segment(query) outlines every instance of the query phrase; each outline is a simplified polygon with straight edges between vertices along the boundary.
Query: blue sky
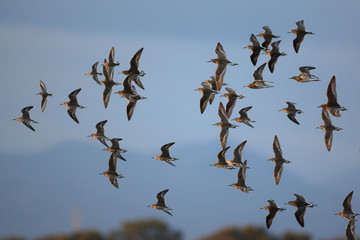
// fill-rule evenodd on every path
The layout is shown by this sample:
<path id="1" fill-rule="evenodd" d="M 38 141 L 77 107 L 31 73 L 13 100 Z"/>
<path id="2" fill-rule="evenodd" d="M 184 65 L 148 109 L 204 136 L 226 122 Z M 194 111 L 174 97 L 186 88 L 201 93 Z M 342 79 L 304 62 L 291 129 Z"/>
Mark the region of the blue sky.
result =
<path id="1" fill-rule="evenodd" d="M 0 115 L 3 138 L 0 150 L 2 174 L 0 184 L 0 191 L 9 193 L 1 201 L 0 211 L 8 213 L 0 216 L 0 236 L 15 234 L 27 236 L 38 236 L 46 233 L 71 231 L 70 220 L 73 209 L 79 209 L 83 215 L 82 229 L 97 228 L 103 231 L 116 228 L 121 221 L 145 217 L 159 217 L 185 233 L 186 239 L 194 239 L 227 224 L 264 224 L 266 213 L 258 210 L 269 198 L 281 203 L 294 199 L 291 193 L 299 193 L 320 206 L 306 212 L 305 229 L 300 229 L 290 207 L 276 218 L 270 231 L 279 232 L 289 229 L 310 232 L 317 238 L 343 235 L 346 222 L 333 214 L 341 209 L 342 199 L 354 189 L 353 209 L 357 210 L 360 205 L 358 172 L 360 168 L 359 157 L 360 143 L 358 137 L 359 100 L 358 61 L 359 50 L 358 15 L 359 3 L 355 1 L 306 1 L 295 9 L 292 2 L 278 1 L 270 4 L 266 1 L 225 1 L 220 7 L 218 1 L 175 2 L 163 1 L 110 1 L 105 5 L 95 1 L 65 3 L 61 1 L 2 1 L 0 5 L 1 55 L 2 85 L 0 97 L 5 113 Z M 243 153 L 250 167 L 247 183 L 256 190 L 248 195 L 226 186 L 236 181 L 236 173 L 210 167 L 220 149 L 218 136 L 219 128 L 211 125 L 219 120 L 217 110 L 220 100 L 226 104 L 226 99 L 217 97 L 201 116 L 199 107 L 200 93 L 193 91 L 216 70 L 216 64 L 206 62 L 215 56 L 216 42 L 221 42 L 230 60 L 240 65 L 228 68 L 225 79 L 229 86 L 246 97 L 236 103 L 232 119 L 242 107 L 253 106 L 248 115 L 256 121 L 254 130 L 244 125 L 230 130 L 227 159 L 232 158 L 232 151 L 241 141 L 248 140 Z M 104 109 L 102 98 L 103 87 L 98 86 L 86 73 L 94 62 L 104 60 L 113 46 L 120 65 L 115 72 L 128 69 L 130 59 L 138 49 L 145 47 L 139 65 L 146 73 L 142 80 L 145 90 L 137 90 L 140 94 L 149 98 L 138 103 L 131 121 L 126 118 L 126 100 L 112 94 L 108 108 Z M 255 90 L 242 87 L 252 81 L 252 72 L 270 57 L 260 55 L 256 68 L 251 63 L 249 57 L 251 53 L 245 46 L 249 44 L 250 35 L 260 33 L 266 24 L 281 38 L 280 50 L 289 54 L 279 59 L 272 75 L 266 66 L 263 76 L 265 80 L 273 81 L 275 88 Z M 101 151 L 102 145 L 85 136 L 95 132 L 95 124 L 105 119 L 109 120 L 104 129 L 109 137 L 120 137 L 124 139 L 120 144 L 130 151 L 125 155 L 129 162 L 120 162 L 119 171 L 127 177 L 120 181 L 120 189 L 116 190 L 98 173 L 107 168 L 108 153 Z M 326 88 L 333 74 L 336 78 L 339 103 L 349 109 L 341 118 L 332 118 L 333 124 L 345 130 L 334 133 L 332 152 L 327 152 L 324 142 L 324 132 L 316 127 L 323 124 L 319 105 L 326 102 Z M 284 156 L 293 162 L 285 167 L 280 185 L 276 187 L 272 176 L 273 164 L 265 160 L 273 156 L 272 143 L 275 133 L 279 138 Z M 154 202 L 156 193 L 168 187 L 168 205 L 174 209 L 173 219 L 145 206 Z M 77 100 L 87 108 L 76 111 L 80 125 L 70 119 L 61 103 L 68 100 L 68 93 L 82 87 Z M 304 19 L 306 28 L 316 34 L 305 38 L 297 55 L 291 46 L 294 35 L 286 33 L 296 27 L 295 22 Z M 175 169 L 151 158 L 159 154 L 161 145 L 173 141 L 177 142 L 171 149 L 173 155 L 180 158 Z M 304 65 L 316 66 L 313 74 L 321 78 L 320 82 L 301 84 L 287 78 L 299 74 L 298 68 Z M 11 119 L 21 115 L 21 108 L 34 105 L 30 114 L 40 124 L 34 124 L 35 133 Z M 297 116 L 300 126 L 295 125 L 279 109 L 286 107 L 285 101 L 295 102 L 304 113 Z M 44 112 L 40 111 L 39 80 L 44 81 L 49 91 L 53 93 Z M 125 76 L 116 74 L 115 81 L 122 82 Z M 190 208 L 190 195 L 198 205 Z M 320 220 L 324 218 L 329 219 L 326 228 Z M 64 201 L 58 201 L 56 192 L 63 196 Z M 104 213 L 115 211 L 111 217 Z M 113 92 L 123 89 L 115 86 Z M 190 227 L 197 222 L 196 230 Z M 60 216 L 54 221 L 53 214 Z"/>

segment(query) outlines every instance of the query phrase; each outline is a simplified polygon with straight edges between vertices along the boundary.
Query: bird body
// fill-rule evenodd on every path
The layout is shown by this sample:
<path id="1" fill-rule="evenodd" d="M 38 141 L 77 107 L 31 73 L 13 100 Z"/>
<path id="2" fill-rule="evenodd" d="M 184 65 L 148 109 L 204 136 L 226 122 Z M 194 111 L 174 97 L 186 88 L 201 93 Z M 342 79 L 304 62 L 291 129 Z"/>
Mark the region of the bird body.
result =
<path id="1" fill-rule="evenodd" d="M 218 66 L 215 72 L 215 79 L 218 92 L 219 91 L 220 91 L 222 86 L 223 86 L 224 77 L 226 72 L 227 65 L 234 66 L 239 64 L 235 63 L 234 63 L 228 60 L 225 52 L 221 44 L 220 45 L 219 41 L 216 47 L 215 52 L 216 53 L 218 57 L 214 59 L 209 60 L 208 62 L 212 62 L 217 64 Z"/>
<path id="2" fill-rule="evenodd" d="M 132 74 L 134 75 L 133 80 L 141 89 L 144 89 L 142 82 L 140 81 L 140 77 L 142 77 L 146 74 L 145 73 L 144 71 L 139 71 L 139 62 L 143 49 L 142 47 L 141 49 L 136 52 L 130 61 L 130 68 L 127 70 L 121 71 L 120 74 L 123 74 L 128 75 Z"/>
<path id="3" fill-rule="evenodd" d="M 301 110 L 297 109 L 296 110 L 295 103 L 290 102 L 286 102 L 288 106 L 285 108 L 283 108 L 279 111 L 282 111 L 286 113 L 288 113 L 287 116 L 290 120 L 298 125 L 300 125 L 300 124 L 296 119 L 296 114 L 300 114 L 303 113 Z"/>
<path id="4" fill-rule="evenodd" d="M 221 95 L 228 98 L 228 103 L 226 105 L 226 110 L 225 112 L 227 117 L 230 118 L 230 117 L 235 106 L 237 98 L 238 99 L 242 99 L 246 97 L 240 94 L 239 96 L 233 89 L 232 89 L 227 87 L 224 89 L 228 92 Z"/>
<path id="5" fill-rule="evenodd" d="M 216 93 L 211 87 L 208 83 L 204 82 L 203 82 L 200 84 L 204 87 L 202 88 L 198 88 L 194 90 L 202 93 L 203 95 L 200 100 L 200 111 L 202 115 L 205 110 L 208 102 L 210 102 L 210 105 L 213 100 Z"/>
<path id="6" fill-rule="evenodd" d="M 249 193 L 249 191 L 253 191 L 253 189 L 245 184 L 246 180 L 246 178 L 247 160 L 244 161 L 244 166 L 241 166 L 238 171 L 238 180 L 237 182 L 230 185 L 228 186 L 231 186 L 245 193 Z"/>
<path id="7" fill-rule="evenodd" d="M 254 66 L 256 65 L 258 57 L 259 57 L 261 50 L 266 50 L 266 48 L 262 47 L 259 42 L 256 38 L 254 34 L 251 34 L 250 39 L 252 45 L 246 45 L 248 46 L 244 47 L 249 49 L 253 52 L 250 56 L 251 61 Z"/>
<path id="8" fill-rule="evenodd" d="M 296 34 L 296 38 L 293 41 L 293 46 L 296 53 L 298 53 L 300 46 L 300 45 L 304 39 L 305 35 L 311 34 L 315 34 L 306 30 L 304 25 L 304 21 L 302 20 L 297 22 L 296 21 L 297 29 L 290 30 L 289 34 L 290 33 L 292 33 Z"/>
<path id="9" fill-rule="evenodd" d="M 268 229 L 269 229 L 275 216 L 278 211 L 283 211 L 287 209 L 283 208 L 279 208 L 275 202 L 274 200 L 266 200 L 270 203 L 269 204 L 268 206 L 263 206 L 262 209 L 270 211 L 266 218 L 266 225 Z"/>
<path id="10" fill-rule="evenodd" d="M 239 126 L 233 124 L 228 121 L 228 118 L 225 112 L 225 109 L 221 101 L 219 105 L 218 114 L 219 116 L 221 121 L 217 123 L 213 124 L 222 128 L 221 129 L 219 136 L 220 140 L 220 143 L 223 149 L 226 147 L 227 140 L 230 128 L 235 128 Z"/>
<path id="11" fill-rule="evenodd" d="M 263 46 L 266 50 L 267 49 L 273 38 L 279 38 L 279 36 L 273 35 L 272 31 L 268 26 L 264 26 L 263 29 L 264 29 L 264 33 L 261 33 L 256 36 L 258 36 L 264 38 L 264 42 L 262 44 L 262 48 Z"/>
<path id="12" fill-rule="evenodd" d="M 75 113 L 76 113 L 77 108 L 84 109 L 82 108 L 86 108 L 85 107 L 78 104 L 77 98 L 77 94 L 81 91 L 81 88 L 79 88 L 70 93 L 68 96 L 70 100 L 69 102 L 63 102 L 61 105 L 68 107 L 68 109 L 67 111 L 69 115 L 75 122 L 79 124 L 79 122 L 77 118 Z"/>
<path id="13" fill-rule="evenodd" d="M 217 156 L 218 158 L 218 162 L 212 164 L 209 166 L 214 166 L 219 168 L 228 169 L 234 169 L 234 167 L 230 166 L 225 159 L 225 157 L 226 151 L 231 147 L 229 146 L 225 148 L 220 151 Z"/>
<path id="14" fill-rule="evenodd" d="M 351 203 L 353 192 L 352 190 L 346 197 L 343 202 L 343 211 L 338 212 L 335 214 L 343 217 L 351 221 L 356 221 L 355 218 L 358 215 L 360 215 L 359 213 L 353 213 Z"/>
<path id="15" fill-rule="evenodd" d="M 108 170 L 101 173 L 100 174 L 105 176 L 108 177 L 110 182 L 115 188 L 119 188 L 117 178 L 121 178 L 125 177 L 121 174 L 119 174 L 116 172 L 117 164 L 117 159 L 116 152 L 113 152 L 110 157 L 109 159 L 108 166 Z"/>
<path id="16" fill-rule="evenodd" d="M 157 200 L 158 200 L 156 204 L 152 204 L 148 206 L 158 210 L 161 210 L 166 213 L 172 216 L 173 216 L 172 213 L 168 212 L 171 210 L 174 210 L 166 206 L 165 198 L 165 194 L 169 191 L 169 189 L 165 189 L 157 194 Z"/>
<path id="17" fill-rule="evenodd" d="M 282 56 L 286 56 L 287 54 L 283 52 L 280 52 L 279 47 L 279 43 L 280 45 L 281 40 L 277 40 L 279 41 L 274 42 L 271 44 L 272 48 L 272 50 L 265 51 L 266 54 L 270 56 L 270 61 L 269 59 L 268 65 L 270 72 L 273 73 L 274 69 L 279 57 Z"/>
<path id="18" fill-rule="evenodd" d="M 291 163 L 290 161 L 283 158 L 283 154 L 280 145 L 277 135 L 275 135 L 273 143 L 273 151 L 276 157 L 268 159 L 269 161 L 273 161 L 275 164 L 274 173 L 274 177 L 276 185 L 278 185 L 280 181 L 283 169 L 283 164 L 286 163 Z"/>
<path id="19" fill-rule="evenodd" d="M 237 118 L 232 119 L 240 123 L 243 123 L 253 128 L 254 128 L 251 124 L 251 122 L 256 122 L 254 121 L 253 121 L 249 118 L 247 112 L 253 107 L 251 106 L 247 106 L 249 107 L 242 108 L 239 112 L 240 116 Z"/>
<path id="20" fill-rule="evenodd" d="M 102 73 L 97 72 L 97 67 L 99 62 L 98 61 L 92 65 L 92 71 L 90 72 L 88 72 L 84 75 L 88 75 L 92 76 L 94 81 L 100 85 L 100 83 L 98 79 L 98 75 L 102 75 Z"/>
<path id="21" fill-rule="evenodd" d="M 42 96 L 41 107 L 41 111 L 44 112 L 44 110 L 45 110 L 49 95 L 50 96 L 52 96 L 52 94 L 47 92 L 47 89 L 43 81 L 40 80 L 40 87 L 42 91 L 38 93 L 37 94 L 37 95 L 41 95 Z"/>
<path id="22" fill-rule="evenodd" d="M 267 86 L 266 82 L 272 83 L 271 81 L 267 81 L 263 80 L 263 76 L 262 75 L 264 68 L 266 64 L 265 62 L 264 64 L 263 64 L 255 70 L 253 74 L 254 80 L 253 82 L 244 86 L 244 87 L 248 87 L 252 89 L 256 89 L 269 88 L 274 86 L 268 85 Z"/>
<path id="23" fill-rule="evenodd" d="M 299 69 L 301 73 L 299 76 L 294 76 L 290 78 L 302 83 L 316 81 L 320 81 L 320 79 L 316 76 L 311 74 L 310 71 L 317 68 L 310 66 L 303 66 L 299 68 Z"/>
<path id="24" fill-rule="evenodd" d="M 245 140 L 236 147 L 233 153 L 234 153 L 234 157 L 233 160 L 227 160 L 226 162 L 231 166 L 238 167 L 245 166 L 242 160 L 242 151 L 247 141 Z M 248 166 L 247 168 L 249 168 Z"/>
<path id="25" fill-rule="evenodd" d="M 171 165 L 175 167 L 175 166 L 171 161 L 179 160 L 177 159 L 179 158 L 171 157 L 170 154 L 169 149 L 173 144 L 174 146 L 175 142 L 171 142 L 166 144 L 161 147 L 161 155 L 159 155 L 152 158 L 154 158 L 159 160 L 164 161 Z"/>
<path id="26" fill-rule="evenodd" d="M 26 107 L 21 110 L 22 112 L 22 116 L 20 117 L 16 117 L 16 118 L 12 120 L 15 120 L 21 122 L 30 129 L 35 132 L 35 130 L 31 125 L 30 123 L 32 122 L 34 123 L 38 123 L 38 122 L 31 119 L 29 111 L 33 108 L 33 106 L 29 106 L 27 107 Z"/>
<path id="27" fill-rule="evenodd" d="M 87 137 L 91 137 L 98 140 L 99 141 L 104 145 L 107 147 L 109 147 L 105 140 L 111 140 L 105 136 L 104 129 L 104 125 L 106 124 L 107 120 L 104 120 L 96 124 L 96 126 L 97 132 L 95 134 L 91 134 Z"/>
<path id="28" fill-rule="evenodd" d="M 327 92 L 326 94 L 328 99 L 328 102 L 325 104 L 320 105 L 319 107 L 325 108 L 331 112 L 329 113 L 335 117 L 341 117 L 341 115 L 339 111 L 343 111 L 348 110 L 344 107 L 341 107 L 338 102 L 337 99 L 336 82 L 336 78 L 337 77 L 333 76 L 330 81 L 328 85 Z"/>
<path id="29" fill-rule="evenodd" d="M 325 134 L 324 137 L 326 147 L 328 151 L 330 151 L 332 146 L 333 136 L 333 131 L 338 131 L 342 130 L 342 128 L 336 127 L 333 125 L 330 117 L 326 108 L 322 108 L 322 118 L 324 122 L 324 125 L 317 127 L 323 130 L 325 130 Z"/>
<path id="30" fill-rule="evenodd" d="M 295 207 L 297 207 L 297 211 L 295 212 L 295 216 L 297 220 L 301 227 L 304 227 L 304 217 L 306 210 L 307 207 L 313 207 L 318 205 L 306 201 L 304 197 L 298 194 L 294 194 L 294 195 L 296 198 L 296 200 L 285 203 Z"/>

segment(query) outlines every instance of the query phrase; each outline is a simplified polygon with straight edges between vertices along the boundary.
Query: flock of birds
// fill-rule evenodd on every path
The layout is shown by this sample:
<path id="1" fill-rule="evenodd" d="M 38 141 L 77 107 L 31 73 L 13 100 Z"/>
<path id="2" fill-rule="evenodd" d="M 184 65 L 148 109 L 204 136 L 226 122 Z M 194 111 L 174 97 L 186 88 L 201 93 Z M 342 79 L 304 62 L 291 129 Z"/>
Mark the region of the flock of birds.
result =
<path id="1" fill-rule="evenodd" d="M 246 185 L 247 160 L 242 161 L 242 152 L 247 141 L 240 143 L 233 152 L 234 156 L 233 160 L 226 160 L 225 154 L 230 147 L 227 143 L 230 128 L 239 127 L 229 121 L 237 100 L 245 97 L 229 87 L 225 87 L 226 93 L 222 94 L 228 101 L 225 108 L 222 102 L 219 103 L 218 112 L 220 122 L 213 124 L 221 128 L 219 136 L 221 151 L 217 154 L 218 162 L 210 165 L 228 170 L 239 168 L 237 176 L 237 182 L 229 185 L 245 193 L 248 193 L 254 189 Z M 252 44 L 245 47 L 252 51 L 250 58 L 251 62 L 255 66 L 261 51 L 270 56 L 270 60 L 257 68 L 253 74 L 254 81 L 244 86 L 254 89 L 260 89 L 274 87 L 266 83 L 273 83 L 264 80 L 262 74 L 267 63 L 270 72 L 273 73 L 279 56 L 287 55 L 278 48 L 282 40 L 272 42 L 273 38 L 279 38 L 279 36 L 273 35 L 272 30 L 267 26 L 263 26 L 264 32 L 256 35 L 265 39 L 261 45 L 253 33 L 249 40 Z M 218 57 L 209 61 L 218 64 L 214 77 L 201 83 L 202 88 L 197 88 L 202 94 L 200 101 L 200 111 L 203 115 L 208 103 L 211 104 L 224 85 L 224 77 L 228 66 L 234 66 L 238 64 L 229 60 L 222 46 L 219 42 L 214 50 Z M 146 75 L 144 71 L 139 70 L 139 62 L 143 49 L 142 48 L 134 54 L 130 62 L 130 69 L 118 73 L 126 75 L 122 84 L 123 90 L 115 92 L 129 101 L 127 107 L 127 117 L 130 122 L 138 100 L 147 99 L 137 93 L 134 83 L 141 89 L 145 89 L 140 78 Z M 106 176 L 114 187 L 119 188 L 117 179 L 125 177 L 117 172 L 117 159 L 126 160 L 121 154 L 128 151 L 120 147 L 121 138 L 108 138 L 105 134 L 104 126 L 108 120 L 104 120 L 96 124 L 96 133 L 88 135 L 103 144 L 111 154 L 108 163 L 108 170 L 100 173 Z M 322 118 L 325 124 L 317 128 L 325 130 L 325 145 L 328 151 L 331 150 L 333 135 L 333 131 L 338 131 L 343 129 L 333 126 L 329 113 L 335 117 L 341 117 L 340 111 L 348 110 L 337 103 L 336 80 L 334 75 L 330 80 L 327 91 L 328 102 L 319 106 L 322 110 Z M 108 58 L 103 61 L 102 72 L 97 72 L 98 62 L 92 64 L 92 71 L 85 74 L 91 76 L 96 83 L 104 86 L 103 97 L 104 108 L 108 106 L 113 87 L 121 84 L 114 81 L 114 68 L 121 64 L 115 60 L 115 50 L 112 46 Z M 352 213 L 351 202 L 353 191 L 343 201 L 343 211 L 336 213 L 350 220 L 345 230 L 347 239 L 356 239 L 355 232 L 355 216 L 360 214 Z M 284 163 L 291 163 L 284 158 L 277 135 L 275 135 L 273 142 L 274 157 L 267 160 L 275 162 L 274 177 L 277 186 L 280 182 Z M 294 215 L 300 226 L 304 228 L 304 215 L 307 208 L 317 205 L 306 201 L 304 197 L 295 193 L 296 200 L 285 203 L 298 208 Z M 68 96 L 70 100 L 61 104 L 68 108 L 67 112 L 74 121 L 79 124 L 76 111 L 85 107 L 78 103 L 77 96 L 80 92 L 81 88 L 72 91 Z M 292 44 L 297 54 L 306 35 L 315 34 L 306 30 L 303 20 L 296 23 L 297 27 L 289 32 L 297 35 Z M 321 80 L 309 72 L 316 67 L 308 66 L 301 66 L 299 70 L 301 75 L 290 77 L 298 82 L 304 83 Z M 169 149 L 176 142 L 171 142 L 161 146 L 161 154 L 152 158 L 163 161 L 173 166 L 177 158 L 171 157 Z M 286 209 L 278 207 L 274 200 L 268 200 L 269 205 L 261 208 L 269 211 L 266 220 L 266 227 L 270 227 L 277 212 Z M 39 123 L 30 118 L 30 111 L 34 106 L 27 106 L 22 109 L 22 116 L 14 118 L 35 132 L 31 123 Z M 165 195 L 170 189 L 165 189 L 157 194 L 157 203 L 148 206 L 160 210 L 172 215 L 165 202 Z M 296 119 L 296 114 L 302 114 L 301 110 L 296 108 L 295 103 L 287 102 L 287 107 L 280 110 L 286 113 L 288 118 L 296 124 L 300 124 Z M 252 128 L 254 121 L 249 118 L 247 113 L 253 106 L 248 106 L 239 111 L 240 116 L 232 119 L 239 123 L 243 123 Z M 44 112 L 48 99 L 52 94 L 48 92 L 44 82 L 40 80 L 41 91 L 37 94 L 42 96 L 41 105 L 41 111 Z M 104 80 L 99 81 L 98 77 L 104 75 Z M 272 50 L 267 48 L 271 44 Z M 111 141 L 111 146 L 107 143 Z"/>

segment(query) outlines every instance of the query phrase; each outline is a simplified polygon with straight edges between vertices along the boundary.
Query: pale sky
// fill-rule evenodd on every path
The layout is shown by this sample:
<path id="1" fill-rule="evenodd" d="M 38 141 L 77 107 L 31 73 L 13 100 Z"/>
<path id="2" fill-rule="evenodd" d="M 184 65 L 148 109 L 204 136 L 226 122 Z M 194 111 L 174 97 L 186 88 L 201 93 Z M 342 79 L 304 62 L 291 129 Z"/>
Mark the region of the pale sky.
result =
<path id="1" fill-rule="evenodd" d="M 315 238 L 343 236 L 347 221 L 333 214 L 341 210 L 341 203 L 348 193 L 354 189 L 353 210 L 360 211 L 359 162 L 360 147 L 358 121 L 360 116 L 358 91 L 360 84 L 358 80 L 359 32 L 358 1 L 305 1 L 295 9 L 294 2 L 278 1 L 270 4 L 266 1 L 250 2 L 228 0 L 219 5 L 218 1 L 175 2 L 163 1 L 110 1 L 104 4 L 94 1 L 81 2 L 45 1 L 0 1 L 1 54 L 0 63 L 3 82 L 0 92 L 4 113 L 0 115 L 2 138 L 0 149 L 0 189 L 3 193 L 0 208 L 0 233 L 0 237 L 12 235 L 35 237 L 50 233 L 71 232 L 70 218 L 74 208 L 83 214 L 82 229 L 94 228 L 104 231 L 117 228 L 122 221 L 155 216 L 184 232 L 186 240 L 201 237 L 223 226 L 255 224 L 265 227 L 266 212 L 258 209 L 267 204 L 266 200 L 273 199 L 284 208 L 283 203 L 294 199 L 292 193 L 302 194 L 306 199 L 320 205 L 306 212 L 304 230 L 298 225 L 293 214 L 295 210 L 290 206 L 276 217 L 270 230 L 275 233 L 287 230 L 310 232 Z M 236 182 L 236 172 L 210 167 L 220 149 L 219 128 L 211 125 L 219 121 L 217 111 L 220 100 L 226 105 L 227 99 L 218 97 L 201 115 L 199 105 L 201 94 L 193 90 L 215 73 L 216 65 L 206 61 L 216 57 L 214 52 L 217 42 L 221 42 L 230 60 L 240 65 L 227 68 L 224 82 L 246 98 L 237 101 L 232 117 L 237 117 L 240 109 L 247 106 L 253 106 L 248 115 L 256 121 L 253 129 L 243 125 L 229 132 L 227 159 L 231 159 L 234 148 L 247 139 L 243 154 L 251 168 L 247 174 L 247 184 L 255 189 L 247 195 L 226 185 Z M 149 98 L 138 103 L 131 121 L 126 120 L 126 100 L 112 94 L 107 110 L 103 105 L 102 98 L 103 86 L 98 86 L 86 73 L 96 61 L 102 62 L 114 45 L 115 59 L 120 61 L 120 66 L 116 68 L 114 80 L 122 83 L 125 77 L 116 73 L 128 69 L 130 59 L 136 51 L 144 47 L 139 67 L 147 73 L 142 79 L 145 90 L 138 89 L 139 94 Z M 255 90 L 242 87 L 253 80 L 252 73 L 258 67 L 270 58 L 262 53 L 255 68 L 249 58 L 251 51 L 243 48 L 249 43 L 250 35 L 260 33 L 265 25 L 269 26 L 275 35 L 280 35 L 280 49 L 289 55 L 279 58 L 273 74 L 265 66 L 263 79 L 274 82 L 274 88 Z M 104 132 L 110 137 L 123 137 L 121 145 L 130 151 L 123 156 L 129 161 L 119 163 L 119 171 L 127 178 L 119 180 L 120 190 L 113 188 L 105 177 L 97 175 L 107 168 L 109 154 L 101 150 L 101 144 L 85 136 L 96 132 L 95 123 L 107 119 Z M 327 152 L 324 142 L 324 131 L 315 128 L 322 124 L 320 104 L 326 103 L 326 89 L 332 75 L 336 75 L 338 102 L 348 109 L 340 118 L 332 118 L 333 124 L 344 129 L 334 133 L 332 151 Z M 276 187 L 273 177 L 273 163 L 265 161 L 273 156 L 272 143 L 275 133 L 278 137 L 285 157 L 293 162 L 285 166 L 280 185 Z M 66 107 L 58 105 L 68 99 L 68 94 L 78 88 L 83 88 L 78 95 L 78 102 L 87 108 L 76 111 L 80 124 L 76 124 L 67 114 Z M 288 33 L 298 20 L 303 20 L 307 29 L 316 34 L 305 38 L 297 55 L 292 46 L 294 35 Z M 174 218 L 147 207 L 156 200 L 156 194 L 166 188 L 170 189 L 166 196 L 168 205 L 173 208 Z M 298 68 L 305 65 L 316 66 L 312 73 L 320 78 L 320 82 L 300 84 L 288 78 L 299 74 Z M 171 147 L 171 154 L 181 159 L 176 162 L 176 168 L 151 158 L 159 154 L 161 145 L 173 141 L 177 143 Z M 40 124 L 33 124 L 36 133 L 12 119 L 21 115 L 21 108 L 34 105 L 29 114 Z M 304 113 L 297 116 L 299 126 L 290 121 L 280 109 L 286 106 L 285 101 L 295 102 Z M 44 112 L 40 111 L 39 80 L 43 80 L 52 94 Z M 115 86 L 113 92 L 121 90 L 123 86 Z"/>

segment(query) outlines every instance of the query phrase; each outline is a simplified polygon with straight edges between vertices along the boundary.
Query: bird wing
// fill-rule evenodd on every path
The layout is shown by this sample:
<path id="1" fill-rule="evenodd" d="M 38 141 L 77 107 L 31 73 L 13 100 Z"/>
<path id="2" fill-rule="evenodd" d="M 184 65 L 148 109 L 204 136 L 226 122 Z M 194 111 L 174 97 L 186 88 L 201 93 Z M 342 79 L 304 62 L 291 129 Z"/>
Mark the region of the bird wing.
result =
<path id="1" fill-rule="evenodd" d="M 345 234 L 347 238 L 347 240 L 356 240 L 357 238 L 356 239 L 355 226 L 355 219 L 350 219 L 346 227 Z"/>
<path id="2" fill-rule="evenodd" d="M 72 107 L 67 110 L 67 111 L 69 115 L 75 122 L 79 124 L 79 122 L 77 118 L 75 112 L 76 114 L 76 108 L 74 107 Z"/>
<path id="3" fill-rule="evenodd" d="M 109 62 L 114 62 L 115 49 L 116 48 L 112 47 L 109 53 Z"/>
<path id="4" fill-rule="evenodd" d="M 281 177 L 283 169 L 283 163 L 276 161 L 275 167 L 274 170 L 274 178 L 277 186 L 279 184 Z"/>
<path id="5" fill-rule="evenodd" d="M 200 100 L 200 108 L 201 114 L 205 111 L 207 104 L 211 98 L 211 96 L 216 96 L 212 94 L 209 92 L 205 92 L 204 90 L 203 95 Z"/>
<path id="6" fill-rule="evenodd" d="M 112 85 L 108 85 L 106 86 L 105 87 L 105 88 L 103 92 L 103 99 L 104 107 L 107 108 L 110 98 L 112 91 L 113 86 Z"/>
<path id="7" fill-rule="evenodd" d="M 216 47 L 215 52 L 217 55 L 219 59 L 227 59 L 226 53 L 225 52 L 221 44 L 220 43 L 219 41 Z"/>
<path id="8" fill-rule="evenodd" d="M 225 63 L 218 63 L 218 66 L 215 72 L 215 79 L 218 92 L 219 91 L 220 91 L 223 84 L 223 82 L 227 67 L 227 64 Z"/>
<path id="9" fill-rule="evenodd" d="M 305 31 L 304 21 L 303 20 L 299 20 L 301 21 L 296 22 L 298 32 L 299 31 Z"/>
<path id="10" fill-rule="evenodd" d="M 96 62 L 92 65 L 92 73 L 95 74 L 97 73 L 97 67 L 99 62 L 98 61 Z"/>
<path id="11" fill-rule="evenodd" d="M 350 192 L 344 200 L 343 202 L 344 212 L 352 212 L 351 202 L 353 193 L 353 192 L 354 191 Z"/>
<path id="12" fill-rule="evenodd" d="M 242 151 L 247 141 L 246 140 L 244 141 L 237 146 L 234 151 L 234 157 L 233 162 L 238 163 L 242 163 Z"/>
<path id="13" fill-rule="evenodd" d="M 47 91 L 47 89 L 43 81 L 40 80 L 40 87 L 43 93 L 46 93 Z"/>
<path id="14" fill-rule="evenodd" d="M 30 129 L 35 132 L 35 129 L 31 126 L 29 122 L 21 122 Z"/>
<path id="15" fill-rule="evenodd" d="M 142 48 L 136 52 L 132 58 L 130 62 L 130 69 L 134 71 L 134 70 L 137 71 L 138 71 L 139 63 L 140 58 L 142 54 L 142 52 L 144 48 Z"/>
<path id="16" fill-rule="evenodd" d="M 273 150 L 276 158 L 282 158 L 282 154 L 283 156 L 279 141 L 277 135 L 275 135 L 273 143 Z"/>
<path id="17" fill-rule="evenodd" d="M 262 75 L 264 68 L 266 64 L 266 62 L 263 64 L 255 70 L 253 74 L 254 80 L 263 80 L 263 76 Z"/>
<path id="18" fill-rule="evenodd" d="M 295 115 L 296 117 L 296 112 L 291 112 L 287 114 L 287 116 L 290 120 L 298 125 L 300 125 L 300 123 L 296 120 Z"/>
<path id="19" fill-rule="evenodd" d="M 29 107 L 25 107 L 21 110 L 22 114 L 22 117 L 25 118 L 30 118 L 30 116 L 29 111 L 34 107 L 32 106 L 27 106 Z"/>
<path id="20" fill-rule="evenodd" d="M 278 210 L 276 209 L 270 208 L 269 211 L 269 213 L 266 218 L 266 224 L 268 229 L 269 229 L 276 214 Z"/>
<path id="21" fill-rule="evenodd" d="M 157 205 L 160 205 L 165 206 L 165 195 L 169 190 L 170 189 L 166 189 L 162 191 L 157 194 L 157 198 L 158 200 Z"/>
<path id="22" fill-rule="evenodd" d="M 301 33 L 298 32 L 296 37 L 293 41 L 293 46 L 296 53 L 298 53 L 299 49 L 301 44 L 304 39 L 305 35 Z"/>
<path id="23" fill-rule="evenodd" d="M 41 107 L 41 111 L 43 112 L 45 110 L 48 99 L 48 95 L 44 95 L 42 96 Z"/>
<path id="24" fill-rule="evenodd" d="M 253 47 L 253 49 L 251 50 L 253 50 L 251 55 L 250 56 L 251 61 L 255 67 L 256 64 L 261 51 L 261 48 L 259 47 Z"/>
<path id="25" fill-rule="evenodd" d="M 295 213 L 295 216 L 297 220 L 300 225 L 300 226 L 304 227 L 304 217 L 306 210 L 306 206 L 301 206 L 303 207 L 298 207 L 298 209 Z"/>
<path id="26" fill-rule="evenodd" d="M 322 108 L 322 118 L 324 122 L 325 126 L 332 126 L 332 122 L 328 112 L 326 109 L 327 108 Z"/>
<path id="27" fill-rule="evenodd" d="M 229 133 L 229 128 L 227 127 L 221 127 L 221 130 L 219 136 L 221 145 L 223 149 L 226 147 L 228 135 Z"/>
<path id="28" fill-rule="evenodd" d="M 260 43 L 259 42 L 254 34 L 251 34 L 250 39 L 251 43 L 252 41 L 253 47 L 260 47 Z"/>
<path id="29" fill-rule="evenodd" d="M 127 106 L 127 117 L 129 121 L 130 121 L 130 120 L 132 116 L 137 103 L 137 101 L 129 101 L 128 105 Z"/>
<path id="30" fill-rule="evenodd" d="M 229 146 L 225 148 L 220 151 L 217 156 L 218 158 L 218 163 L 225 164 L 226 162 L 225 156 L 226 152 L 230 147 L 231 146 Z"/>
<path id="31" fill-rule="evenodd" d="M 169 149 L 171 146 L 175 144 L 175 142 L 171 142 L 171 143 L 166 144 L 161 147 L 161 151 L 162 151 L 161 157 L 166 158 L 171 158 L 170 156 Z"/>
<path id="32" fill-rule="evenodd" d="M 330 81 L 328 86 L 327 91 L 328 102 L 327 104 L 332 106 L 334 105 L 338 105 L 337 100 L 336 83 L 336 78 L 337 77 L 333 76 Z"/>
<path id="33" fill-rule="evenodd" d="M 119 188 L 118 185 L 117 177 L 113 175 L 110 175 L 109 178 L 110 183 L 114 186 L 114 187 Z"/>
<path id="34" fill-rule="evenodd" d="M 81 90 L 81 88 L 77 89 L 70 93 L 68 96 L 70 100 L 70 104 L 75 104 L 76 106 L 77 102 L 77 95 Z"/>

